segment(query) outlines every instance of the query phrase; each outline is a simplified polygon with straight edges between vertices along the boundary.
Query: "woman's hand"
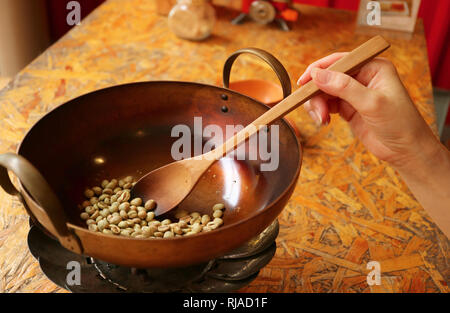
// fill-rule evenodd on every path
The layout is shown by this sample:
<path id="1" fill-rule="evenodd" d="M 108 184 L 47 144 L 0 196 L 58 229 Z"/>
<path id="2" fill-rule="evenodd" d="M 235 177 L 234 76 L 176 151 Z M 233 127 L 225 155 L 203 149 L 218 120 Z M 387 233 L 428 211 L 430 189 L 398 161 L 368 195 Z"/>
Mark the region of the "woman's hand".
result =
<path id="1" fill-rule="evenodd" d="M 345 74 L 331 71 L 324 69 L 342 57 L 345 53 L 337 53 L 324 58 L 310 65 L 299 80 L 300 85 L 312 80 L 325 94 L 314 97 L 304 106 L 314 120 L 320 124 L 327 124 L 330 120 L 329 113 L 339 113 L 344 119 L 348 121 L 354 133 L 375 156 L 390 163 L 400 174 L 416 198 L 445 234 L 450 238 L 450 153 L 439 141 L 434 135 L 416 108 L 402 83 L 393 64 L 385 59 L 377 58 L 365 65 L 353 78 Z"/>
<path id="2" fill-rule="evenodd" d="M 330 120 L 330 113 L 339 113 L 341 117 L 348 121 L 354 133 L 375 156 L 390 163 L 395 167 L 402 166 L 413 161 L 415 157 L 425 149 L 432 149 L 436 148 L 428 143 L 436 141 L 430 129 L 416 108 L 401 81 L 393 64 L 388 60 L 381 58 L 377 58 L 362 67 L 354 77 L 338 72 L 324 70 L 347 53 L 335 53 L 311 64 L 299 80 L 298 84 L 304 84 L 312 79 L 315 84 L 326 94 L 314 97 L 304 106 L 312 118 L 319 124 L 327 124 Z"/>

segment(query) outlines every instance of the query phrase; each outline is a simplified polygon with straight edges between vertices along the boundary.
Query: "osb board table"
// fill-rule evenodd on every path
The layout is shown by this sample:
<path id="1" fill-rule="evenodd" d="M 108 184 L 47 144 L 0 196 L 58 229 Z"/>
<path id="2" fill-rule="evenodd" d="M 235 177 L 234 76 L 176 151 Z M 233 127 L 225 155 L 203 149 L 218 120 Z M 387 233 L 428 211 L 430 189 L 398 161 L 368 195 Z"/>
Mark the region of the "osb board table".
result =
<path id="1" fill-rule="evenodd" d="M 304 157 L 300 180 L 290 202 L 279 217 L 281 228 L 277 243 L 278 248 L 275 256 L 254 281 L 241 291 L 249 292 L 448 292 L 448 240 L 436 227 L 393 169 L 370 154 L 352 134 L 346 123 L 334 116 L 328 127 L 316 127 L 301 107 L 290 115 L 300 130 L 304 147 Z M 293 83 L 309 63 L 334 51 L 347 51 L 371 37 L 355 33 L 355 13 L 301 6 L 302 16 L 290 32 L 283 32 L 275 26 L 262 26 L 249 22 L 240 26 L 231 26 L 230 21 L 238 13 L 221 8 L 217 12 L 219 17 L 212 37 L 204 42 L 189 42 L 178 39 L 168 30 L 166 18 L 156 15 L 153 0 L 111 0 L 104 4 L 72 31 L 46 51 L 17 75 L 9 85 L 0 92 L 0 152 L 14 151 L 27 130 L 45 113 L 64 102 L 84 93 L 116 84 L 153 80 L 181 80 L 220 85 L 222 65 L 227 56 L 237 49 L 251 46 L 265 49 L 276 55 L 287 68 Z M 0 292 L 64 292 L 43 275 L 27 248 L 28 216 L 18 200 L 0 191 Z M 384 55 L 394 62 L 412 97 L 429 124 L 435 129 L 435 119 L 423 27 L 419 21 L 416 31 L 410 39 L 388 38 L 393 47 Z M 260 78 L 276 81 L 276 77 L 267 67 L 252 57 L 242 56 L 236 61 L 231 79 Z M 382 274 L 382 286 L 368 286 L 366 279 L 366 264 L 370 261 L 380 261 Z"/>

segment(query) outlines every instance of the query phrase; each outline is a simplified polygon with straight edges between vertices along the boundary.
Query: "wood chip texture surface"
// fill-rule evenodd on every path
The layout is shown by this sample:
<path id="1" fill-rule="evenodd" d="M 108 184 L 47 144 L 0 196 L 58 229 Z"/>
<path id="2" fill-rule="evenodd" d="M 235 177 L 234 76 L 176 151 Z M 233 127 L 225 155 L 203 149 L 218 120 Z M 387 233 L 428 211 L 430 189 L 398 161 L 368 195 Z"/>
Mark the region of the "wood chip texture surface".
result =
<path id="1" fill-rule="evenodd" d="M 448 261 L 449 241 L 438 229 L 393 169 L 370 154 L 352 134 L 347 124 L 335 115 L 327 127 L 317 127 L 301 107 L 289 115 L 300 131 L 304 155 L 300 179 L 290 201 L 279 217 L 281 228 L 277 241 L 276 255 L 251 284 L 240 291 L 245 292 L 342 292 L 346 293 L 405 292 L 448 292 L 449 272 Z M 166 17 L 157 15 L 154 0 L 110 0 L 105 3 L 19 73 L 0 92 L 0 153 L 14 151 L 28 129 L 48 111 L 77 96 L 105 87 L 132 82 L 159 80 L 178 80 L 220 85 L 223 63 L 232 52 L 243 47 L 259 47 L 272 53 L 285 65 L 293 84 L 311 62 L 335 51 L 348 51 L 372 36 L 358 31 L 355 26 L 356 13 L 300 5 L 301 15 L 290 32 L 283 32 L 275 25 L 263 26 L 250 22 L 237 26 L 229 23 L 239 12 L 217 7 L 218 18 L 212 37 L 202 42 L 192 42 L 178 39 L 169 31 Z M 0 190 L 0 292 L 65 292 L 46 278 L 27 248 L 28 217 L 19 200 Z M 384 37 L 393 45 L 383 56 L 392 60 L 420 112 L 436 132 L 435 117 L 423 24 L 419 19 L 415 32 L 408 38 L 388 34 Z M 231 80 L 258 78 L 278 82 L 268 66 L 251 56 L 243 55 L 234 63 Z M 366 266 L 369 261 L 379 261 L 381 266 L 381 285 L 369 286 L 366 279 L 368 271 Z"/>

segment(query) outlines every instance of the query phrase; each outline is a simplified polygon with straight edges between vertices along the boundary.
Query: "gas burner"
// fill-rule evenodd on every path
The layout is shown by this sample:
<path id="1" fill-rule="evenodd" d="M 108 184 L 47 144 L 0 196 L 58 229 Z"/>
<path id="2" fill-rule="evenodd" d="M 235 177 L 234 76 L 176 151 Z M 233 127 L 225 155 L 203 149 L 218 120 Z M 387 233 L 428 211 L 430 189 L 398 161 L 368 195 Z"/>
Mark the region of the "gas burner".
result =
<path id="1" fill-rule="evenodd" d="M 204 292 L 229 292 L 237 290 L 247 285 L 257 277 L 259 270 L 269 263 L 276 251 L 275 240 L 279 231 L 279 224 L 276 220 L 260 234 L 240 247 L 219 258 L 203 263 L 187 267 L 162 269 L 154 268 L 141 269 L 125 267 L 112 264 L 103 261 L 73 253 L 61 246 L 59 242 L 49 237 L 38 227 L 32 224 L 28 236 L 28 244 L 31 254 L 37 259 L 44 274 L 57 285 L 71 292 Z M 80 285 L 69 285 L 66 280 L 71 269 L 67 264 L 74 261 L 80 265 Z"/>

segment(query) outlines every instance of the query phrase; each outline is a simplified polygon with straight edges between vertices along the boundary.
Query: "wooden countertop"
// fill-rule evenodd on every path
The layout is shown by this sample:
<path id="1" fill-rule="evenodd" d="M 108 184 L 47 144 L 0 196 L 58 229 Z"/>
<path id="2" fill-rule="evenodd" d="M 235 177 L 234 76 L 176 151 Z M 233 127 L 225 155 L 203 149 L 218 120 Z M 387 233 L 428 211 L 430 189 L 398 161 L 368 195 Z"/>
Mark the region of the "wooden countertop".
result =
<path id="1" fill-rule="evenodd" d="M 301 107 L 290 115 L 300 130 L 304 147 L 304 157 L 300 180 L 289 203 L 279 218 L 281 227 L 276 255 L 253 282 L 241 290 L 245 292 L 440 292 L 448 292 L 449 269 L 448 265 L 449 241 L 437 228 L 409 191 L 395 171 L 366 151 L 359 141 L 354 139 L 347 124 L 335 116 L 328 127 L 316 127 Z M 225 9 L 217 9 L 218 20 L 212 37 L 200 43 L 179 40 L 168 30 L 166 18 L 156 15 L 153 0 L 112 1 L 106 3 L 19 73 L 8 86 L 0 92 L 0 153 L 14 151 L 27 130 L 46 112 L 70 99 L 93 90 L 121 83 L 152 80 L 185 80 L 220 85 L 222 66 L 227 56 L 237 49 L 251 46 L 265 49 L 279 58 L 289 72 L 293 84 L 309 63 L 334 51 L 347 51 L 371 37 L 355 32 L 356 13 L 351 12 L 300 6 L 302 14 L 291 32 L 283 32 L 273 25 L 263 26 L 250 22 L 240 26 L 231 25 L 229 21 L 239 13 Z M 28 216 L 18 200 L 0 190 L 0 292 L 65 292 L 45 277 L 27 248 Z M 416 104 L 427 121 L 435 129 L 435 117 L 423 25 L 419 20 L 416 32 L 408 39 L 386 36 L 393 46 L 384 56 L 393 61 Z M 232 80 L 256 77 L 276 81 L 276 76 L 264 65 L 253 57 L 241 56 L 232 70 Z M 368 286 L 363 269 L 368 261 L 380 261 L 382 273 L 382 286 Z"/>

